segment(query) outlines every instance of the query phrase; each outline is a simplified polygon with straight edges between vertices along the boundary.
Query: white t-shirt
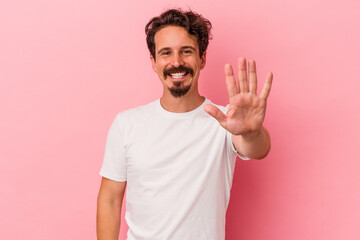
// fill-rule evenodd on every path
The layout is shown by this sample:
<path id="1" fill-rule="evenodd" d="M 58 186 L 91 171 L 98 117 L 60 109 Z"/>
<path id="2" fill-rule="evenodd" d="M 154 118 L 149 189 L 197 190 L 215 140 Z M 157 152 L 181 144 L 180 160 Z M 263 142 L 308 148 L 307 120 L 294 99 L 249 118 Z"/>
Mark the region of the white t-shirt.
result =
<path id="1" fill-rule="evenodd" d="M 225 240 L 225 217 L 229 199 L 237 153 L 232 143 L 231 136 L 218 122 L 203 110 L 205 104 L 212 103 L 207 98 L 200 107 L 189 112 L 181 113 L 167 112 L 161 105 L 159 99 L 146 105 L 124 111 L 118 114 L 112 124 L 108 133 L 103 164 L 100 173 L 104 177 L 117 181 L 127 181 L 126 206 L 125 218 L 129 228 L 127 235 L 127 240 Z M 226 107 L 218 106 L 224 113 Z"/>

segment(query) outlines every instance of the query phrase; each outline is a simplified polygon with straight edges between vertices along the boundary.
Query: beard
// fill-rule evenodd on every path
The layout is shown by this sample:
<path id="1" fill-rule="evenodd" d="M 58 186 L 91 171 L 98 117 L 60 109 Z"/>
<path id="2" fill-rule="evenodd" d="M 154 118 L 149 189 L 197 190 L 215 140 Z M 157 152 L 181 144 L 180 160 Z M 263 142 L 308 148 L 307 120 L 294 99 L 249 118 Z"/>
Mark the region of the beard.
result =
<path id="1" fill-rule="evenodd" d="M 183 96 L 189 91 L 191 87 L 191 83 L 188 85 L 184 86 L 182 81 L 174 81 L 173 83 L 173 87 L 168 87 L 169 90 L 172 95 L 173 96 L 177 98 Z M 184 72 L 192 77 L 194 76 L 194 71 L 192 68 L 185 66 L 182 65 L 176 68 L 174 67 L 169 69 L 165 69 L 163 73 L 164 74 L 164 78 L 168 77 L 171 73 Z"/>
<path id="2" fill-rule="evenodd" d="M 183 96 L 190 90 L 191 86 L 191 84 L 190 84 L 186 86 L 181 86 L 183 85 L 182 82 L 174 82 L 174 86 L 168 88 L 172 96 L 176 97 L 177 98 Z"/>

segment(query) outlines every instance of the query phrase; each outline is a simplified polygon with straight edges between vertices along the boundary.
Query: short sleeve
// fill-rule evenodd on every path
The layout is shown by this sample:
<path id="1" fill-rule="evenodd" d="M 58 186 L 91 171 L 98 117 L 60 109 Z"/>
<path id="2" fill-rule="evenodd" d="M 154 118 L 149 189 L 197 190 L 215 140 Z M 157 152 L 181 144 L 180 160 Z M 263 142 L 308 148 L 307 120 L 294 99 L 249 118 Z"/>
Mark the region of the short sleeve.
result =
<path id="1" fill-rule="evenodd" d="M 108 132 L 105 149 L 104 157 L 102 165 L 100 172 L 100 175 L 106 178 L 116 181 L 122 182 L 127 180 L 126 167 L 126 162 L 123 137 L 124 137 L 121 118 L 119 113 L 115 118 Z"/>
<path id="2" fill-rule="evenodd" d="M 250 158 L 244 156 L 239 153 L 238 152 L 235 148 L 232 142 L 232 136 L 231 138 L 232 134 L 230 132 L 226 131 L 226 136 L 228 144 L 226 144 L 230 147 L 230 151 L 235 155 L 236 155 L 243 160 L 250 160 Z"/>

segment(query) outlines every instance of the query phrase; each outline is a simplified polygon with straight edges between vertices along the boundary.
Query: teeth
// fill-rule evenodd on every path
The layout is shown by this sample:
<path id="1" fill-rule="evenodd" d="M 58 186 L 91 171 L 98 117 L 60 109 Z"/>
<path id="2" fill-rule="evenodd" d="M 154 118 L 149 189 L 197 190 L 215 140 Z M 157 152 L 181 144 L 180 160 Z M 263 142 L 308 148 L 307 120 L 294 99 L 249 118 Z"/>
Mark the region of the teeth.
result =
<path id="1" fill-rule="evenodd" d="M 169 75 L 171 75 L 171 77 L 176 78 L 181 78 L 187 74 L 185 73 L 174 73 Z"/>

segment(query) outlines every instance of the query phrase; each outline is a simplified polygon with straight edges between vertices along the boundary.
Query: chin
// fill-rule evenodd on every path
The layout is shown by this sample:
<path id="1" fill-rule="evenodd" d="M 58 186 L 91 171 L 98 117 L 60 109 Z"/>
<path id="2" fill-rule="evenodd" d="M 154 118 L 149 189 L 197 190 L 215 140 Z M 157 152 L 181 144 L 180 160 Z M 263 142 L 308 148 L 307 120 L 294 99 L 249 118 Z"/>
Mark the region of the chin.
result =
<path id="1" fill-rule="evenodd" d="M 179 85 L 174 84 L 172 87 L 168 87 L 168 89 L 171 95 L 176 98 L 182 97 L 186 95 L 190 90 L 192 85 L 190 84 L 184 86 L 183 84 Z"/>

